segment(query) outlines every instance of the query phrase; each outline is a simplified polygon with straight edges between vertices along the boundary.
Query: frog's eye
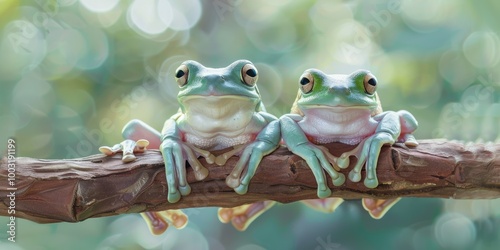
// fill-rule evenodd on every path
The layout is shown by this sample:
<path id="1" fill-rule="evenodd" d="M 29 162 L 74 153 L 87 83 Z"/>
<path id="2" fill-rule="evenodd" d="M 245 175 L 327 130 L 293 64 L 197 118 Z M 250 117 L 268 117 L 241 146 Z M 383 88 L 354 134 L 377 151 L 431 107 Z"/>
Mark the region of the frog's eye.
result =
<path id="1" fill-rule="evenodd" d="M 370 94 L 371 95 L 375 93 L 377 85 L 377 80 L 373 74 L 369 73 L 364 77 L 364 86 L 366 93 Z"/>
<path id="2" fill-rule="evenodd" d="M 177 68 L 175 75 L 176 81 L 180 87 L 184 86 L 187 82 L 188 76 L 189 71 L 187 66 L 183 64 Z"/>
<path id="3" fill-rule="evenodd" d="M 241 80 L 246 84 L 250 86 L 254 86 L 257 81 L 258 77 L 258 73 L 257 70 L 253 64 L 248 64 L 244 65 L 241 71 Z"/>
<path id="4" fill-rule="evenodd" d="M 299 84 L 300 82 L 300 87 L 303 93 L 307 94 L 308 93 L 312 90 L 314 84 L 314 80 L 313 76 L 309 73 L 304 73 L 300 78 Z"/>

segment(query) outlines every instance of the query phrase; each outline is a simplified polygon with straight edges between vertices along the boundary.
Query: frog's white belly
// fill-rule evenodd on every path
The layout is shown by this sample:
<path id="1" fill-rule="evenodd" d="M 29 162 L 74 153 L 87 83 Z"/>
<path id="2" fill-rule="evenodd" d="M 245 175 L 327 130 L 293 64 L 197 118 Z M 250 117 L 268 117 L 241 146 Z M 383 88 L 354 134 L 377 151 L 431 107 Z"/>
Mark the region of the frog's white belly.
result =
<path id="1" fill-rule="evenodd" d="M 246 97 L 229 95 L 223 96 L 193 96 L 185 97 L 182 101 L 186 113 L 181 115 L 178 119 L 177 122 L 186 142 L 190 143 L 200 148 L 211 150 L 216 150 L 250 142 L 255 139 L 256 135 L 264 128 L 267 123 L 259 114 L 255 112 L 259 100 Z"/>
<path id="2" fill-rule="evenodd" d="M 234 117 L 234 119 L 223 120 L 211 119 L 205 116 L 199 118 L 199 122 L 191 123 L 184 122 L 179 124 L 181 130 L 184 135 L 185 141 L 203 149 L 216 150 L 247 143 L 253 141 L 258 133 L 264 128 L 266 124 L 264 120 L 255 115 L 245 119 Z"/>
<path id="3" fill-rule="evenodd" d="M 350 110 L 350 112 L 345 111 L 339 112 L 335 112 L 331 110 L 323 109 L 317 109 L 304 112 L 305 116 L 298 124 L 313 143 L 318 144 L 323 144 L 333 142 L 339 142 L 352 145 L 357 144 L 374 133 L 379 123 L 371 117 L 370 111 L 366 110 Z"/>

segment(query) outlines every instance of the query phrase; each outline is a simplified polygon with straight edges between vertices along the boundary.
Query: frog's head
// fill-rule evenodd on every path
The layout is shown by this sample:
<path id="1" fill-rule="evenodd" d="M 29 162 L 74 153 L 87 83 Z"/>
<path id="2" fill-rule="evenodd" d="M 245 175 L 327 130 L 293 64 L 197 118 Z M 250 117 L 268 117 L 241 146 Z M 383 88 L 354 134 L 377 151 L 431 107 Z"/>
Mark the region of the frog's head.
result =
<path id="1" fill-rule="evenodd" d="M 182 63 L 175 72 L 175 77 L 180 89 L 178 96 L 178 100 L 182 110 L 184 113 L 186 108 L 196 106 L 205 110 L 221 108 L 228 108 L 229 105 L 238 105 L 245 104 L 247 109 L 254 109 L 251 111 L 259 111 L 262 107 L 260 95 L 256 85 L 258 77 L 258 72 L 255 66 L 249 60 L 238 60 L 224 68 L 208 68 L 195 61 L 190 60 Z"/>
<path id="2" fill-rule="evenodd" d="M 325 109 L 336 113 L 348 111 L 353 113 L 353 110 L 363 111 L 368 111 L 372 116 L 381 112 L 381 108 L 378 96 L 376 92 L 377 84 L 377 80 L 373 74 L 365 70 L 359 70 L 347 75 L 342 75 L 336 74 L 332 75 L 328 75 L 317 69 L 308 69 L 301 76 L 299 82 L 299 89 L 297 97 L 292 108 L 292 112 L 303 115 L 308 111 L 320 109 Z"/>

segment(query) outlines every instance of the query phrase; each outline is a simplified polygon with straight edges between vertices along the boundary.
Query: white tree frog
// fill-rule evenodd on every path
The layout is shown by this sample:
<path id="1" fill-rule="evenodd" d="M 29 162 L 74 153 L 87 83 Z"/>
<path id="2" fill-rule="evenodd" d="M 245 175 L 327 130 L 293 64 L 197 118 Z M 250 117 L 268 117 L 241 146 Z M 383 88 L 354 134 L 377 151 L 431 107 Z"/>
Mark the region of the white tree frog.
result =
<path id="1" fill-rule="evenodd" d="M 281 129 L 283 140 L 291 152 L 305 159 L 312 171 L 318 184 L 317 193 L 318 197 L 325 198 L 331 196 L 331 191 L 326 184 L 324 170 L 329 174 L 335 186 L 341 186 L 345 181 L 344 175 L 336 170 L 349 167 L 349 156 L 355 156 L 358 160 L 354 167 L 349 174 L 349 179 L 354 182 L 360 181 L 362 167 L 366 164 L 366 175 L 364 183 L 367 188 L 374 188 L 378 186 L 376 168 L 379 155 L 382 146 L 401 142 L 409 146 L 414 146 L 418 144 L 412 133 L 418 126 L 416 119 L 408 111 L 394 111 L 383 112 L 376 90 L 377 86 L 377 79 L 369 71 L 359 70 L 347 75 L 328 75 L 317 69 L 309 69 L 304 72 L 299 81 L 299 91 L 293 106 L 291 114 L 285 115 L 280 118 Z M 364 199 L 363 204 L 374 218 L 379 218 L 398 200 L 377 201 L 373 199 Z M 331 142 L 339 142 L 352 145 L 359 144 L 356 148 L 337 157 L 331 155 L 327 149 L 319 144 L 325 144 Z"/>
<path id="2" fill-rule="evenodd" d="M 240 158 L 233 170 L 226 179 L 226 184 L 240 194 L 246 194 L 250 182 L 262 158 L 276 149 L 281 139 L 279 121 L 275 116 L 266 113 L 256 84 L 258 77 L 258 71 L 250 61 L 244 60 L 238 60 L 224 68 L 208 68 L 195 61 L 186 61 L 179 66 L 175 73 L 175 77 L 180 89 L 177 97 L 180 108 L 178 112 L 166 121 L 161 133 L 139 120 L 133 120 L 125 126 L 122 133 L 124 138 L 139 141 L 134 151 L 143 152 L 144 142 L 140 145 L 140 139 L 147 139 L 150 143 L 150 148 L 159 148 L 164 158 L 168 190 L 167 200 L 173 203 L 178 201 L 182 195 L 188 195 L 191 190 L 186 178 L 186 160 L 193 169 L 198 180 L 203 180 L 208 174 L 208 170 L 197 160 L 198 156 L 203 156 L 208 163 L 215 163 L 223 166 L 231 156 L 239 154 Z M 112 148 L 102 146 L 101 151 L 110 155 L 115 153 L 124 147 L 116 146 Z M 134 160 L 132 145 L 123 156 L 124 161 Z M 210 151 L 222 149 L 232 147 L 230 151 L 215 157 Z M 148 221 L 163 215 L 150 212 L 143 216 Z M 178 213 L 176 218 L 183 218 Z M 153 223 L 149 221 L 150 228 Z"/>

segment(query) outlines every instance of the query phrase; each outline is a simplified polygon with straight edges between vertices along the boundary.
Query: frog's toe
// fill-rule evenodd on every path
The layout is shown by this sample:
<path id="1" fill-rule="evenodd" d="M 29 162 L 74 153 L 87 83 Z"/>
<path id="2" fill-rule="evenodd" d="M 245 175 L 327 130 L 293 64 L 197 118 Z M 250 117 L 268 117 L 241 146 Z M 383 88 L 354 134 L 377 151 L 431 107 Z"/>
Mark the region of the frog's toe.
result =
<path id="1" fill-rule="evenodd" d="M 341 173 L 338 173 L 338 177 L 335 179 L 332 178 L 332 181 L 335 186 L 340 186 L 345 183 L 345 175 Z"/>
<path id="2" fill-rule="evenodd" d="M 228 187 L 235 188 L 239 186 L 240 185 L 240 181 L 239 177 L 234 177 L 230 175 L 226 177 L 226 183 Z"/>
<path id="3" fill-rule="evenodd" d="M 191 187 L 188 185 L 184 186 L 179 186 L 179 190 L 182 196 L 185 196 L 191 193 Z"/>
<path id="4" fill-rule="evenodd" d="M 115 153 L 112 149 L 111 147 L 105 146 L 101 146 L 100 148 L 99 146 L 99 151 L 104 154 L 108 156 L 111 156 L 115 154 Z"/>
<path id="5" fill-rule="evenodd" d="M 415 147 L 419 145 L 419 144 L 415 138 L 412 134 L 406 134 L 404 137 L 404 144 L 407 146 L 411 147 Z"/>
<path id="6" fill-rule="evenodd" d="M 150 231 L 153 235 L 160 235 L 167 230 L 169 225 L 167 221 L 166 222 L 162 216 L 161 216 L 159 212 L 143 212 L 145 213 L 141 213 L 142 218 L 144 219 Z"/>
<path id="7" fill-rule="evenodd" d="M 137 159 L 135 155 L 133 154 L 124 154 L 122 158 L 122 162 L 128 163 L 129 162 L 135 161 Z"/>
<path id="8" fill-rule="evenodd" d="M 195 176 L 196 180 L 201 180 L 205 179 L 208 175 L 209 173 L 208 169 L 202 166 L 203 167 L 201 167 L 195 171 L 193 172 L 195 172 Z"/>
<path id="9" fill-rule="evenodd" d="M 181 197 L 181 196 L 180 192 L 176 189 L 171 191 L 169 189 L 169 192 L 167 196 L 168 201 L 171 203 L 175 203 L 179 201 Z"/>
<path id="10" fill-rule="evenodd" d="M 366 178 L 365 177 L 364 184 L 367 188 L 375 188 L 377 187 L 379 183 L 378 184 L 378 179 L 376 178 L 372 179 Z"/>
<path id="11" fill-rule="evenodd" d="M 332 192 L 331 191 L 328 187 L 327 188 L 326 186 L 322 188 L 318 187 L 317 192 L 317 196 L 320 198 L 325 198 L 330 197 Z"/>
<path id="12" fill-rule="evenodd" d="M 379 219 L 383 217 L 400 199 L 401 198 L 387 199 L 388 200 L 378 199 L 377 199 L 366 198 L 362 199 L 362 204 L 364 209 L 369 212 L 370 216 L 375 219 Z"/>
<path id="13" fill-rule="evenodd" d="M 242 184 L 241 183 L 238 187 L 234 188 L 234 191 L 238 194 L 242 195 L 247 193 L 248 189 L 248 185 Z"/>
<path id="14" fill-rule="evenodd" d="M 225 164 L 227 161 L 227 159 L 223 157 L 219 156 L 218 155 L 215 159 L 215 164 L 219 165 L 217 166 L 221 166 L 225 165 Z"/>
<path id="15" fill-rule="evenodd" d="M 351 170 L 349 174 L 349 179 L 353 182 L 359 182 L 361 179 L 361 175 L 360 173 L 353 170 Z"/>
<path id="16" fill-rule="evenodd" d="M 216 161 L 216 157 L 212 154 L 210 154 L 206 157 L 205 158 L 205 159 L 208 164 L 212 164 Z"/>
<path id="17" fill-rule="evenodd" d="M 186 214 L 185 214 L 180 210 L 165 210 L 167 211 L 163 211 L 159 212 L 163 218 L 164 217 L 168 222 L 171 222 L 174 227 L 178 229 L 182 229 L 183 228 L 187 225 L 188 221 L 188 218 Z"/>
<path id="18" fill-rule="evenodd" d="M 273 201 L 262 201 L 251 204 L 248 204 L 232 208 L 219 208 L 218 215 L 220 221 L 224 223 L 232 222 L 233 225 L 237 230 L 242 231 L 246 230 L 251 223 L 258 217 L 263 213 L 273 206 L 276 203 Z"/>
<path id="19" fill-rule="evenodd" d="M 149 141 L 144 139 L 141 139 L 136 142 L 136 149 L 139 151 L 143 152 L 149 144 Z"/>
<path id="20" fill-rule="evenodd" d="M 342 156 L 338 158 L 336 163 L 339 168 L 344 169 L 348 167 L 350 163 L 349 157 L 347 154 L 346 156 L 342 155 Z"/>

